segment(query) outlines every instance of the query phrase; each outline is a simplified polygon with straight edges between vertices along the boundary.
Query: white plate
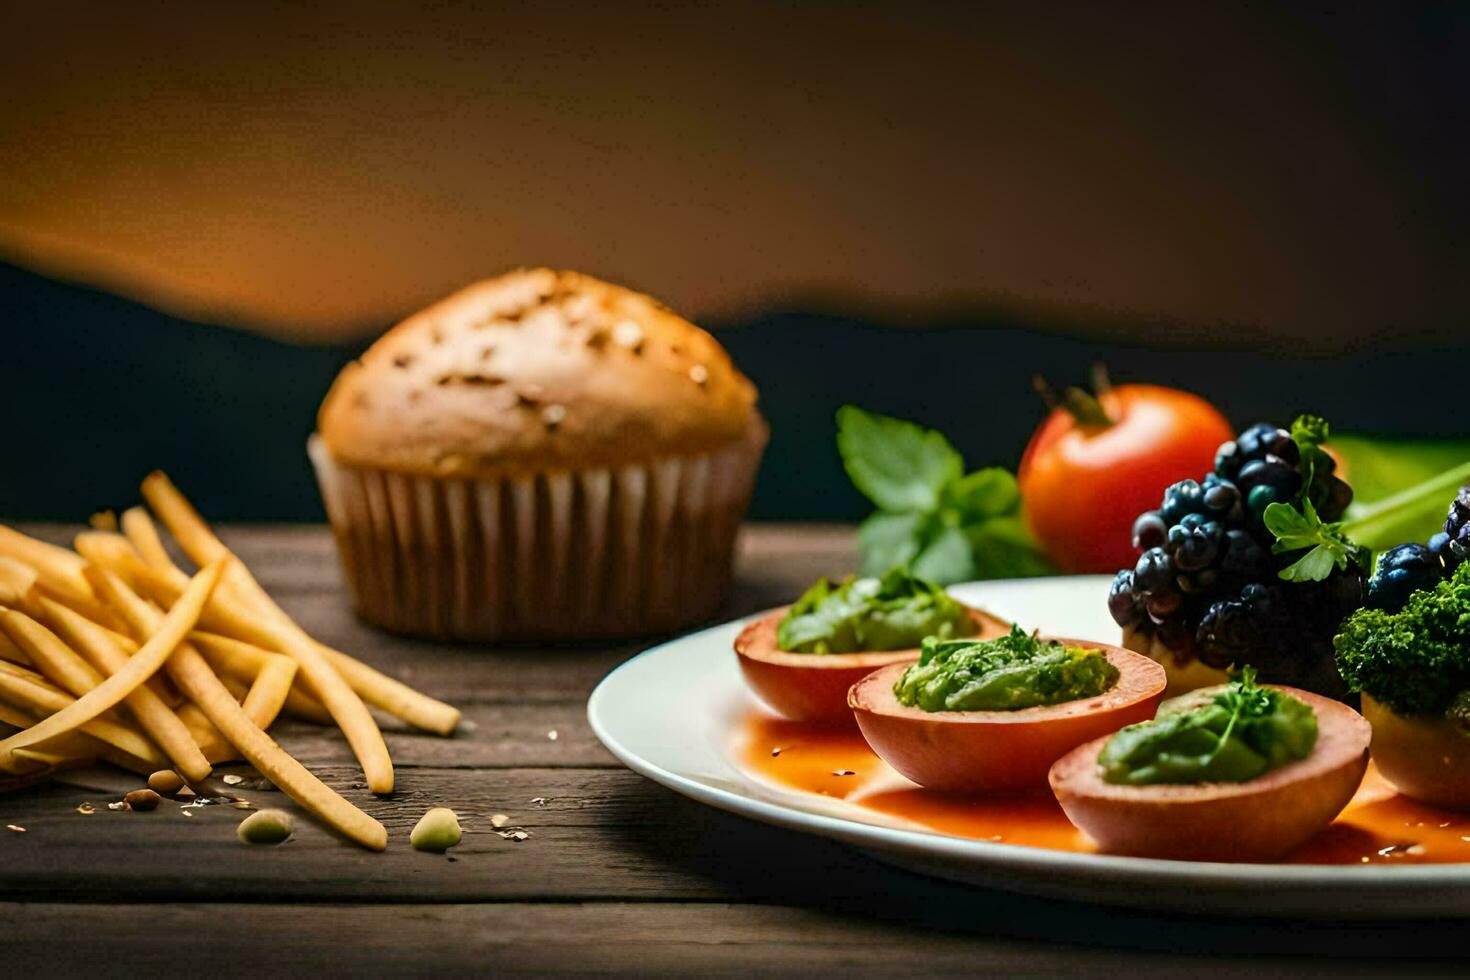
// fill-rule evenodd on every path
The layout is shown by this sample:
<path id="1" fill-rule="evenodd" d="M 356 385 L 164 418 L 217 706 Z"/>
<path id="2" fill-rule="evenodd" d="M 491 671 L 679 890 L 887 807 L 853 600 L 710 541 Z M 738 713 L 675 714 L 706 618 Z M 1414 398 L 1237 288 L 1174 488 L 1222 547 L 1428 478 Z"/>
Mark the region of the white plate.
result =
<path id="1" fill-rule="evenodd" d="M 751 704 L 731 647 L 742 622 L 708 629 L 650 649 L 611 672 L 594 691 L 587 706 L 590 725 L 603 744 L 629 768 L 694 800 L 760 821 L 853 843 L 879 859 L 940 877 L 1031 894 L 1161 910 L 1279 916 L 1415 918 L 1470 915 L 1470 865 L 1361 866 L 1251 865 L 1167 861 L 1048 850 L 967 839 L 880 823 L 883 817 L 843 802 L 771 787 L 740 772 L 731 755 L 731 729 Z M 1116 642 L 1117 630 L 1105 611 L 1106 576 L 968 583 L 951 590 L 963 601 L 1052 634 Z"/>

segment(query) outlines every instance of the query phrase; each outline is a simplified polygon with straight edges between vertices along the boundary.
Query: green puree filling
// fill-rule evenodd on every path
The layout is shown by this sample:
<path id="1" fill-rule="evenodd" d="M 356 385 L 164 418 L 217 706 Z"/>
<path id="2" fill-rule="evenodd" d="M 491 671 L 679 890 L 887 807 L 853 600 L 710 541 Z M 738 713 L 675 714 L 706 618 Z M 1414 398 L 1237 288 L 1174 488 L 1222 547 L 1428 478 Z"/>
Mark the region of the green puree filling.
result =
<path id="1" fill-rule="evenodd" d="M 929 711 L 981 711 L 1014 710 L 1061 703 L 1100 695 L 1115 684 L 1120 674 L 1101 651 L 1067 646 L 1055 641 L 1044 641 L 1013 626 L 1010 635 L 986 641 L 925 639 L 920 660 L 905 671 L 893 691 L 899 703 Z"/>
<path id="2" fill-rule="evenodd" d="M 1299 699 L 1255 684 L 1253 669 L 1247 668 L 1240 678 L 1220 688 L 1197 692 L 1164 702 L 1154 720 L 1125 727 L 1111 737 L 1098 757 L 1104 778 L 1108 783 L 1131 785 L 1245 782 L 1310 755 L 1319 735 L 1316 717 L 1311 707 Z"/>
<path id="3" fill-rule="evenodd" d="M 849 578 L 838 585 L 821 578 L 791 608 L 778 626 L 777 645 L 783 651 L 816 654 L 900 650 L 918 647 L 927 636 L 954 637 L 973 634 L 976 627 L 966 608 L 941 588 L 912 575 L 900 566 L 877 578 Z"/>

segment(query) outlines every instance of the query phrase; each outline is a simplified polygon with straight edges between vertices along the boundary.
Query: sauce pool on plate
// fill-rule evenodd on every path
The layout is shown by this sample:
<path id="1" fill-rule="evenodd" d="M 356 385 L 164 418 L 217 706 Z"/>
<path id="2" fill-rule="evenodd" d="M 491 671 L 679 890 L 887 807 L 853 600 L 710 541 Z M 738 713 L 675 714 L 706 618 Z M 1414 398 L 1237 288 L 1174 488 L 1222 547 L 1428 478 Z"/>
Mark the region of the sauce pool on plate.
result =
<path id="1" fill-rule="evenodd" d="M 911 827 L 964 838 L 1075 852 L 1095 852 L 1097 847 L 1069 822 L 1050 792 L 977 796 L 962 796 L 924 790 L 903 779 L 874 754 L 856 729 L 823 727 L 786 720 L 752 708 L 740 719 L 733 740 L 735 761 L 748 776 L 769 785 L 842 802 L 854 820 L 881 823 L 899 821 Z M 1352 801 L 1332 825 L 1291 854 L 1285 863 L 1332 864 L 1427 864 L 1470 863 L 1470 815 L 1423 805 L 1401 796 L 1371 767 Z"/>

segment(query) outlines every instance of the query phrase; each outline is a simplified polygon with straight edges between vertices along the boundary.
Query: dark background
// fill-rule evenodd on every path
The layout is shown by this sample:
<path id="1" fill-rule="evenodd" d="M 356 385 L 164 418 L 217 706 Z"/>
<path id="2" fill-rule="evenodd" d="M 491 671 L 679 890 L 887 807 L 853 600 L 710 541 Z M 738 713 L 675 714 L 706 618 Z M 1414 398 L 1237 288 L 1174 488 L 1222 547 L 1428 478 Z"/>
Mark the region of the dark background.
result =
<path id="1" fill-rule="evenodd" d="M 998 319 L 900 326 L 825 314 L 775 311 L 744 322 L 709 325 L 757 384 L 773 433 L 751 513 L 763 519 L 857 519 L 871 508 L 848 484 L 835 450 L 833 413 L 845 401 L 921 421 L 947 432 L 972 466 L 999 464 L 1012 468 L 1044 410 L 1029 381 L 1032 370 L 1044 370 L 1053 380 L 1083 382 L 1096 358 L 1111 365 L 1116 381 L 1143 380 L 1187 387 L 1216 402 L 1240 426 L 1261 418 L 1288 421 L 1300 409 L 1325 413 L 1341 430 L 1375 435 L 1464 436 L 1464 415 L 1454 407 L 1470 370 L 1470 351 L 1462 347 L 1382 348 L 1322 357 L 1233 350 L 1193 351 L 1076 338 Z M 16 328 L 0 364 L 6 436 L 0 479 L 0 515 L 76 520 L 98 508 L 129 504 L 147 467 L 165 467 L 210 513 L 240 520 L 323 520 L 304 446 L 319 403 L 336 373 L 363 344 L 304 347 L 233 329 L 209 329 L 94 290 L 47 280 L 13 267 L 0 267 L 0 320 Z"/>
<path id="2" fill-rule="evenodd" d="M 1239 425 L 1319 410 L 1342 430 L 1400 438 L 1467 435 L 1458 403 L 1469 363 L 1470 128 L 1464 126 L 1470 10 L 1466 5 L 1100 4 L 997 5 L 870 2 L 519 7 L 463 4 L 258 5 L 247 10 L 59 5 L 8 16 L 0 56 L 0 300 L 0 517 L 70 519 L 133 500 L 140 475 L 164 466 L 219 520 L 320 519 L 304 446 L 320 399 L 339 367 L 399 317 L 468 281 L 526 263 L 577 268 L 651 292 L 715 332 L 758 385 L 774 434 L 753 509 L 757 518 L 855 519 L 867 506 L 847 485 L 832 446 L 832 412 L 844 401 L 924 421 L 950 434 L 972 464 L 1013 465 L 1041 413 L 1029 377 L 1081 382 L 1092 360 L 1105 360 L 1117 380 L 1178 384 L 1211 398 Z"/>

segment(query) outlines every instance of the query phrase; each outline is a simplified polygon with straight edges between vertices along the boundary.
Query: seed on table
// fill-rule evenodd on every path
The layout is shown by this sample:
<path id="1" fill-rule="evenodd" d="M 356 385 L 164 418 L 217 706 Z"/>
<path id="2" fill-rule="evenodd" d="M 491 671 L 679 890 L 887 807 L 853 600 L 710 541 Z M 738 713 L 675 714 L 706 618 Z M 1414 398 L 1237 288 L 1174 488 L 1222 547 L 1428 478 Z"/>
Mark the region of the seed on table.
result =
<path id="1" fill-rule="evenodd" d="M 266 809 L 253 813 L 242 821 L 237 828 L 237 836 L 240 841 L 249 844 L 278 844 L 288 839 L 293 832 L 293 820 L 290 814 L 277 809 Z"/>
<path id="2" fill-rule="evenodd" d="M 491 817 L 491 826 L 497 829 L 504 827 L 509 821 L 509 817 L 505 814 L 496 814 Z"/>
<path id="3" fill-rule="evenodd" d="M 410 844 L 417 850 L 441 853 L 460 843 L 462 836 L 461 828 L 456 814 L 451 809 L 444 807 L 435 807 L 426 812 L 413 829 L 410 835 Z"/>
<path id="4" fill-rule="evenodd" d="M 161 795 L 173 795 L 179 792 L 184 786 L 184 780 L 174 770 L 161 770 L 153 773 L 149 776 L 147 782 L 148 788 Z"/>
<path id="5" fill-rule="evenodd" d="M 135 811 L 145 812 L 155 810 L 161 801 L 160 794 L 151 789 L 137 789 L 126 794 L 123 801 Z"/>

